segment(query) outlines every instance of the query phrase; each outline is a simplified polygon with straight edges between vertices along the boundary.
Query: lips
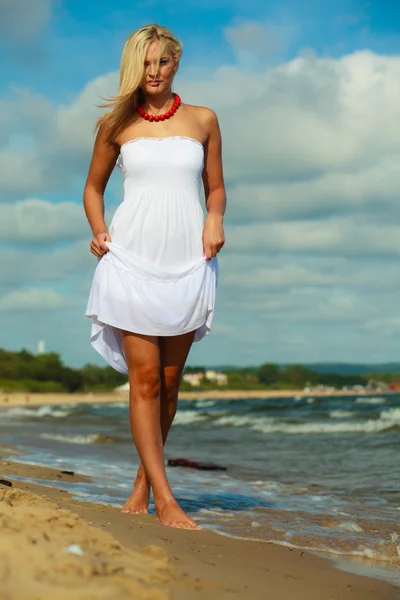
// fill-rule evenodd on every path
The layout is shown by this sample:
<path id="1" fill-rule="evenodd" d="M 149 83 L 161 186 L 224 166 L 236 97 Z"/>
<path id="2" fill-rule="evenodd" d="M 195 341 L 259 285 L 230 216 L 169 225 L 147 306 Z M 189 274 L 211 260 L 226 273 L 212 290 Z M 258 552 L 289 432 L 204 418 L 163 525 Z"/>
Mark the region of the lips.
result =
<path id="1" fill-rule="evenodd" d="M 149 86 L 150 85 L 154 87 L 156 87 L 161 84 L 161 81 L 151 81 L 153 82 L 149 82 Z"/>

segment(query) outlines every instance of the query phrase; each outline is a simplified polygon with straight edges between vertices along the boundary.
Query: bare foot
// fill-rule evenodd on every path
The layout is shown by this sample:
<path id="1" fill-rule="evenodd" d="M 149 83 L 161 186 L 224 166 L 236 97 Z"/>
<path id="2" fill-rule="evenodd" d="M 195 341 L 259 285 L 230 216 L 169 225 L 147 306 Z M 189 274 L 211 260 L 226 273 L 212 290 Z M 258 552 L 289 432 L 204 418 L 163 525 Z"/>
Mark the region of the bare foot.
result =
<path id="1" fill-rule="evenodd" d="M 157 519 L 163 524 L 170 527 L 185 529 L 192 529 L 201 530 L 202 528 L 182 510 L 175 500 L 172 499 L 164 503 L 156 503 L 156 511 Z"/>
<path id="2" fill-rule="evenodd" d="M 148 508 L 150 496 L 150 485 L 147 480 L 145 476 L 138 475 L 136 479 L 134 484 L 134 488 L 132 493 L 124 505 L 121 512 L 125 513 L 136 514 L 148 514 Z"/>

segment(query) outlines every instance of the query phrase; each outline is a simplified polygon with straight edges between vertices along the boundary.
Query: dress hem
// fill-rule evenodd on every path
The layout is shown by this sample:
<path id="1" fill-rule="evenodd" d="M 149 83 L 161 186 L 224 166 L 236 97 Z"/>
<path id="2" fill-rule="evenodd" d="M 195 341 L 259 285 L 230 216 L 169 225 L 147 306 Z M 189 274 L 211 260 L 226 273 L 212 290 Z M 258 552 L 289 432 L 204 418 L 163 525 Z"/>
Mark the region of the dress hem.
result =
<path id="1" fill-rule="evenodd" d="M 210 314 L 214 311 L 209 310 L 207 314 L 206 320 L 193 329 L 193 328 L 182 330 L 184 331 L 169 333 L 151 333 L 137 330 L 133 331 L 133 330 L 124 328 L 119 325 L 99 319 L 98 315 L 94 314 L 86 313 L 85 316 L 91 319 L 95 319 L 99 325 L 107 326 L 115 328 L 121 330 L 127 331 L 131 333 L 136 333 L 140 335 L 146 335 L 156 337 L 174 337 L 188 333 L 192 331 L 196 331 L 206 326 L 206 331 L 205 335 L 211 331 L 211 328 L 207 324 Z M 200 341 L 199 339 L 194 341 Z"/>
<path id="2" fill-rule="evenodd" d="M 94 350 L 99 353 L 106 362 L 113 368 L 124 375 L 129 375 L 128 370 L 121 342 L 120 336 L 115 331 L 112 334 L 120 351 L 110 351 L 110 345 L 103 340 L 108 328 L 120 330 L 119 326 L 104 322 L 99 320 L 96 315 L 85 314 L 92 320 L 92 330 L 90 338 L 90 343 Z M 198 342 L 211 332 L 212 318 L 213 310 L 210 310 L 205 321 L 195 329 L 191 328 L 187 330 L 167 335 L 162 335 L 158 334 L 159 337 L 172 337 L 193 331 L 195 334 L 193 342 Z M 148 335 L 153 337 L 157 337 L 157 335 L 124 329 L 127 331 L 141 335 Z M 195 337 L 200 330 L 200 337 Z"/>

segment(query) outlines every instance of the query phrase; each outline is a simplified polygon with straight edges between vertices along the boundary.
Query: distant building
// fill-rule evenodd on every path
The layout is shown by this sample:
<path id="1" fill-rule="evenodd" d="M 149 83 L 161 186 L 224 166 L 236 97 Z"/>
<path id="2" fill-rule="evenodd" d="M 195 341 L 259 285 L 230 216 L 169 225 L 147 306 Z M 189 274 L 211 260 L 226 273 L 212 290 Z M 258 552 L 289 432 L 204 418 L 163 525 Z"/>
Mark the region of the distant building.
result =
<path id="1" fill-rule="evenodd" d="M 218 385 L 222 385 L 227 384 L 228 380 L 227 375 L 213 370 L 207 370 L 205 374 L 206 379 L 210 380 L 211 381 L 215 381 Z"/>
<path id="2" fill-rule="evenodd" d="M 45 346 L 45 342 L 44 340 L 40 340 L 38 343 L 37 349 L 37 353 L 38 355 L 45 354 L 46 350 Z"/>
<path id="3" fill-rule="evenodd" d="M 204 376 L 204 372 L 198 372 L 196 373 L 190 373 L 184 374 L 182 379 L 186 382 L 195 387 L 199 386 Z"/>
<path id="4" fill-rule="evenodd" d="M 214 382 L 218 385 L 223 385 L 227 384 L 228 379 L 226 375 L 222 373 L 212 370 L 208 370 L 205 372 L 188 373 L 182 376 L 184 381 L 190 384 L 194 387 L 198 387 L 200 385 L 203 378 Z"/>
<path id="5" fill-rule="evenodd" d="M 115 392 L 129 392 L 130 388 L 129 383 L 129 381 L 119 386 L 114 389 Z"/>

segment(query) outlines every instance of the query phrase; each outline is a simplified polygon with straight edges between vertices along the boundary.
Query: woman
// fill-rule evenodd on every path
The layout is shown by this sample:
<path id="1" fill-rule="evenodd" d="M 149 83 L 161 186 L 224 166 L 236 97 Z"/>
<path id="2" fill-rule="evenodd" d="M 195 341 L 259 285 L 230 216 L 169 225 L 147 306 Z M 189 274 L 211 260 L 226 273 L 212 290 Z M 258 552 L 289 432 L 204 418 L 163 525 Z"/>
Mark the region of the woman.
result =
<path id="1" fill-rule="evenodd" d="M 93 234 L 90 250 L 99 260 L 94 276 L 86 313 L 92 320 L 91 344 L 117 370 L 130 376 L 130 421 L 133 438 L 141 461 L 132 493 L 122 510 L 129 513 L 147 513 L 151 487 L 153 491 L 157 517 L 164 525 L 181 528 L 201 529 L 176 503 L 166 476 L 163 447 L 176 412 L 181 374 L 193 341 L 198 341 L 211 330 L 217 279 L 217 255 L 224 243 L 223 218 L 226 204 L 221 155 L 221 137 L 216 115 L 208 108 L 183 104 L 171 88 L 181 55 L 182 45 L 165 27 L 148 25 L 134 32 L 125 43 L 121 61 L 119 94 L 106 105 L 112 109 L 97 121 L 98 130 L 84 193 L 84 206 Z M 104 221 L 104 191 L 116 161 L 124 176 L 124 199 L 114 215 L 109 231 Z M 199 198 L 202 177 L 205 189 L 207 216 L 205 220 Z"/>

